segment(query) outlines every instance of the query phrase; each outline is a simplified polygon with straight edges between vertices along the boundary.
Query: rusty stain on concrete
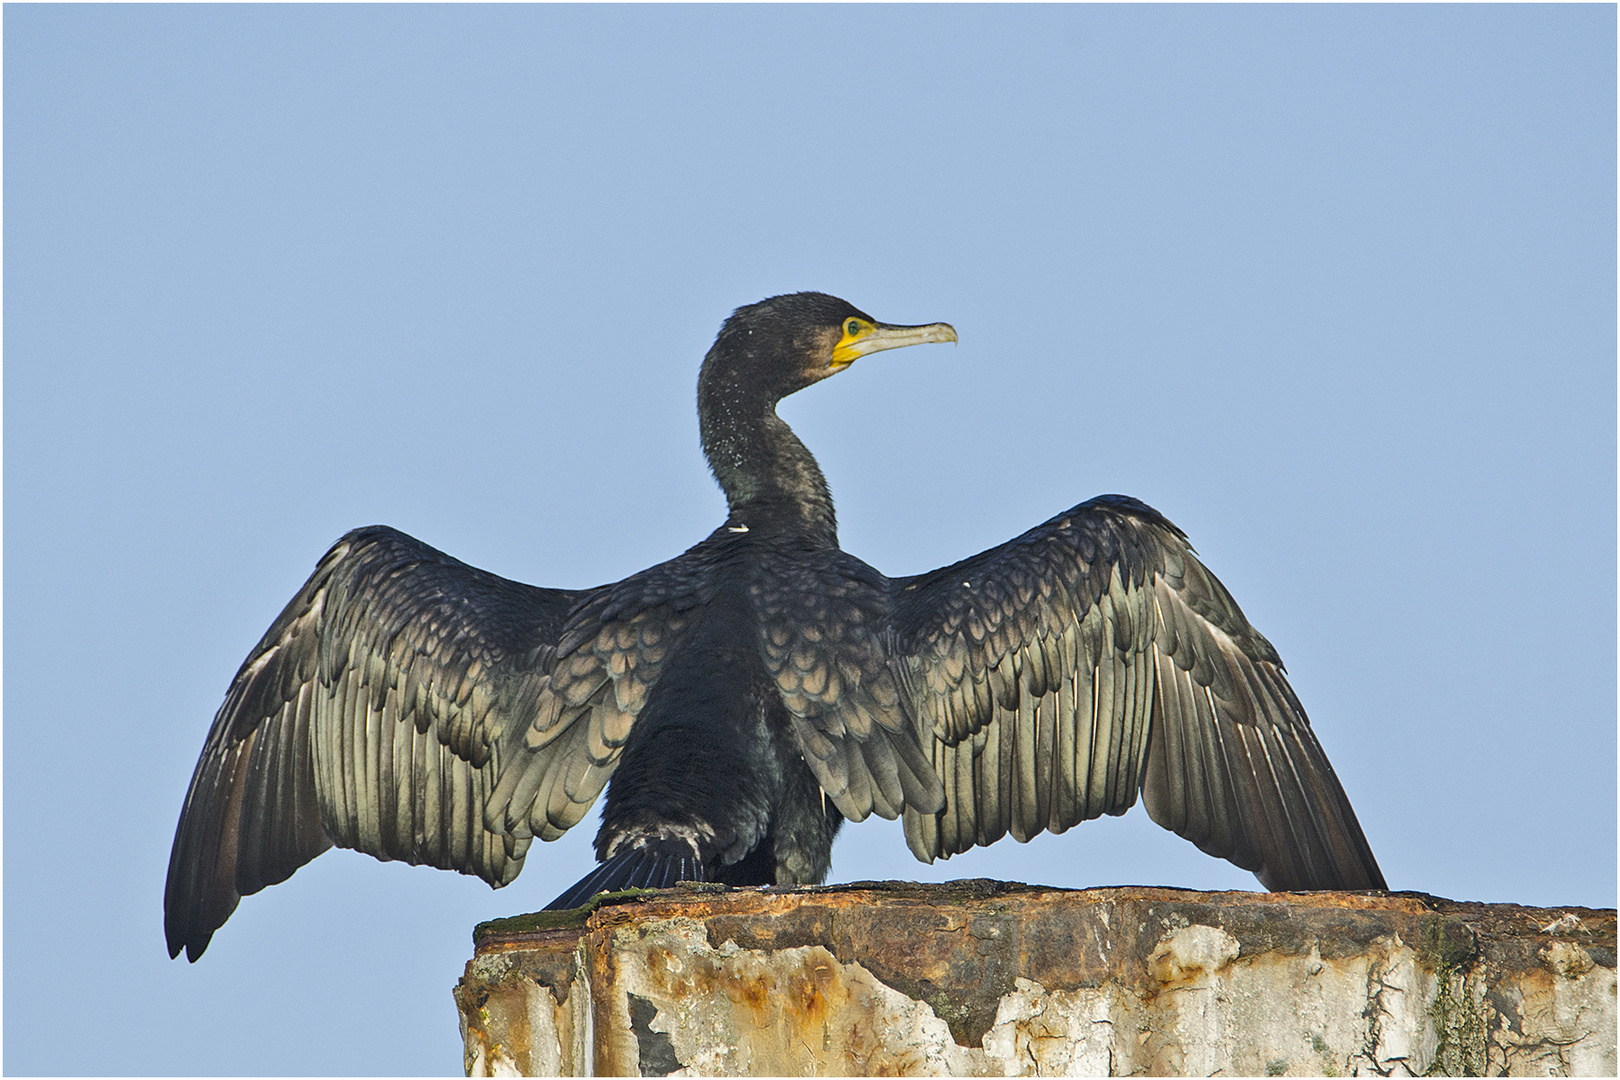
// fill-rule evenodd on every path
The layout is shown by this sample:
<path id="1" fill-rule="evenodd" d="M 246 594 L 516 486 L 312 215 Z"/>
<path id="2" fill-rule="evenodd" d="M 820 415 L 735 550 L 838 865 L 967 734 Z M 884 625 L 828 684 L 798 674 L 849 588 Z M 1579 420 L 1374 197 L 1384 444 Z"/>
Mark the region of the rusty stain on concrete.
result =
<path id="1" fill-rule="evenodd" d="M 1615 1068 L 1615 912 L 1457 903 L 1423 895 L 1203 893 L 1149 887 L 1068 891 L 972 880 L 937 886 L 893 883 L 794 889 L 679 889 L 612 899 L 565 925 L 552 913 L 486 923 L 476 934 L 477 951 L 456 991 L 470 1075 L 828 1075 L 1248 1074 L 1273 1075 L 1476 1073 L 1613 1075 Z"/>

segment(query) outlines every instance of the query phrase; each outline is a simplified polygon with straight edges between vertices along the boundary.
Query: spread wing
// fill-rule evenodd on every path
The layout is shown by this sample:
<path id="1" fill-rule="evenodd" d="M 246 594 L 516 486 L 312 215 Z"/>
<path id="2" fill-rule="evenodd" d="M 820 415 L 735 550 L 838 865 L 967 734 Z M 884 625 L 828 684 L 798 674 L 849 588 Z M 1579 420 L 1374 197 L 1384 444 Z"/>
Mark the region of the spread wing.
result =
<path id="1" fill-rule="evenodd" d="M 993 842 L 1010 831 L 1019 841 L 1099 816 L 1126 812 L 1141 789 L 1150 817 L 1205 850 L 1255 872 L 1268 889 L 1372 889 L 1386 886 L 1361 829 L 1269 642 L 1250 626 L 1227 591 L 1197 559 L 1180 530 L 1143 503 L 1121 496 L 1106 496 L 1081 504 L 1008 543 L 931 574 L 895 581 L 896 663 L 948 799 L 939 813 L 905 812 L 906 835 L 913 852 L 926 862 Z"/>
<path id="2" fill-rule="evenodd" d="M 171 957 L 184 948 L 195 961 L 241 897 L 281 881 L 334 843 L 377 856 L 476 874 L 497 887 L 515 879 L 531 839 L 485 828 L 483 808 L 500 772 L 503 729 L 521 728 L 544 704 L 551 653 L 576 602 L 588 594 L 532 587 L 477 570 L 391 528 L 354 530 L 333 547 L 243 664 L 217 714 L 188 789 L 172 850 L 165 897 L 165 924 Z"/>

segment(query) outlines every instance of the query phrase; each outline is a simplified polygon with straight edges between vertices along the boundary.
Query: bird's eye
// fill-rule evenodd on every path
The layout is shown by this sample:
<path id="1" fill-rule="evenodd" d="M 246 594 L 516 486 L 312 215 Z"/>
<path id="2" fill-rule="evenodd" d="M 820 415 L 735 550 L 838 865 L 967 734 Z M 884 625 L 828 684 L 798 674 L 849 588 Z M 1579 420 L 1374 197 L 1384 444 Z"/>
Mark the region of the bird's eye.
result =
<path id="1" fill-rule="evenodd" d="M 854 336 L 858 334 L 860 330 L 860 323 L 854 319 L 850 319 L 846 326 L 846 333 L 850 336 Z"/>

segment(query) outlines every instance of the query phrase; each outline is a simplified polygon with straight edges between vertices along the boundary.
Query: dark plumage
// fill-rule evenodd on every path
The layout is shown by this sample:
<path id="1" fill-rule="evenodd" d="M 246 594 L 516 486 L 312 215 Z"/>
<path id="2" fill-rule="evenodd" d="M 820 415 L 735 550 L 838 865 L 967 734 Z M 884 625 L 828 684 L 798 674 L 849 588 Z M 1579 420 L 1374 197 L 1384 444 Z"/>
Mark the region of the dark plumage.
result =
<path id="1" fill-rule="evenodd" d="M 700 371 L 698 397 L 703 449 L 729 503 L 727 521 L 685 554 L 611 585 L 576 591 L 535 588 L 481 572 L 385 526 L 355 530 L 336 544 L 244 663 L 215 719 L 186 797 L 173 847 L 164 906 L 170 952 L 197 959 L 242 896 L 279 881 L 331 845 L 478 875 L 497 887 L 515 879 L 534 836 L 553 840 L 580 820 L 607 785 L 596 870 L 551 905 L 572 906 L 603 889 L 703 880 L 740 884 L 821 882 L 842 820 L 904 816 L 908 846 L 923 861 L 1129 809 L 1140 790 L 1152 819 L 1280 889 L 1376 889 L 1386 887 L 1369 847 L 1273 651 L 1171 523 L 1136 499 L 1107 495 L 1079 505 L 1001 546 L 927 575 L 892 580 L 838 548 L 833 502 L 813 457 L 775 412 L 777 402 L 874 350 L 956 338 L 950 326 L 887 327 L 835 297 L 801 292 L 741 308 L 724 324 Z"/>

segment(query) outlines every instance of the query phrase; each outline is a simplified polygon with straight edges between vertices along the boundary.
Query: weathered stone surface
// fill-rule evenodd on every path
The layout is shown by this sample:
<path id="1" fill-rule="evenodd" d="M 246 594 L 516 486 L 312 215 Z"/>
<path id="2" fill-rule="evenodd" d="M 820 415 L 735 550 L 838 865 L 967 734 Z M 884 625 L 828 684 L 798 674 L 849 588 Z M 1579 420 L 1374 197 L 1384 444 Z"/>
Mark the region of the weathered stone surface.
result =
<path id="1" fill-rule="evenodd" d="M 475 954 L 456 990 L 470 1075 L 682 1075 L 1371 1074 L 1614 1075 L 1616 1070 L 1615 912 L 1461 903 L 1410 893 L 1388 895 L 1208 893 L 1152 888 L 1069 891 L 973 880 L 942 885 L 883 883 L 808 889 L 719 890 L 702 886 L 610 899 L 588 914 L 546 912 L 482 925 Z"/>

